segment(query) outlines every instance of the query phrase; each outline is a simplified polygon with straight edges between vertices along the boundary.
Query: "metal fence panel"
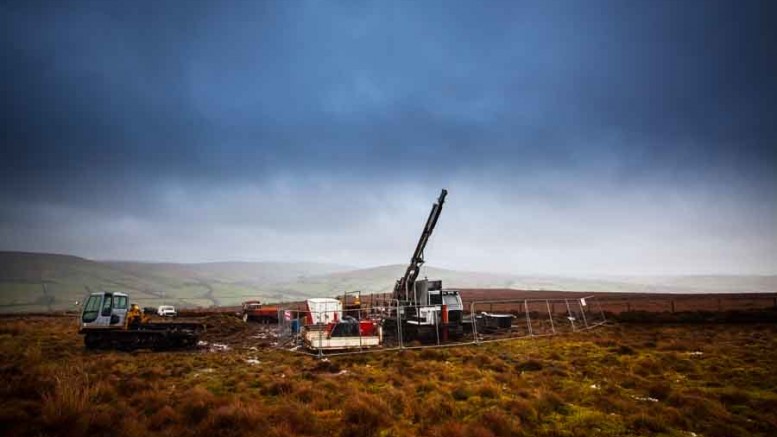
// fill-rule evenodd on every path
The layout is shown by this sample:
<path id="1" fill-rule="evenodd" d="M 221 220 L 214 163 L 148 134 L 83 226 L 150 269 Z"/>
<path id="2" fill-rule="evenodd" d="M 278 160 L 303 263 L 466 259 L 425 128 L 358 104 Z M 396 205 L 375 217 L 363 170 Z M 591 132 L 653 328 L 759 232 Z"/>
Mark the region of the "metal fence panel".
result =
<path id="1" fill-rule="evenodd" d="M 456 311 L 445 311 L 441 305 L 417 306 L 398 306 L 398 301 L 386 302 L 371 307 L 341 310 L 342 316 L 298 309 L 283 309 L 279 312 L 277 331 L 278 338 L 277 347 L 290 351 L 319 357 L 396 350 L 459 346 L 478 343 L 563 334 L 595 327 L 605 323 L 604 313 L 596 300 L 588 296 L 582 299 L 527 299 L 480 301 L 471 302 L 459 315 Z M 315 323 L 324 320 L 329 323 Z"/>

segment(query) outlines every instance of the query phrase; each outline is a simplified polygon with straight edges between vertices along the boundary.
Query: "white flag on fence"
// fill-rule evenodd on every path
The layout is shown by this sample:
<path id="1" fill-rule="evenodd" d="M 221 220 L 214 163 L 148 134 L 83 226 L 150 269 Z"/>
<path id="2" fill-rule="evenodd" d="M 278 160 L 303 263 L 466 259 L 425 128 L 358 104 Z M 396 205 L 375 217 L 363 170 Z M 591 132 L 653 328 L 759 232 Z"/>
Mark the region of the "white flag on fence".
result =
<path id="1" fill-rule="evenodd" d="M 580 301 L 582 306 L 586 306 L 586 303 L 585 298 L 581 298 Z"/>
<path id="2" fill-rule="evenodd" d="M 285 311 L 284 312 L 284 319 L 287 321 L 291 321 L 292 317 L 291 311 L 287 310 Z"/>

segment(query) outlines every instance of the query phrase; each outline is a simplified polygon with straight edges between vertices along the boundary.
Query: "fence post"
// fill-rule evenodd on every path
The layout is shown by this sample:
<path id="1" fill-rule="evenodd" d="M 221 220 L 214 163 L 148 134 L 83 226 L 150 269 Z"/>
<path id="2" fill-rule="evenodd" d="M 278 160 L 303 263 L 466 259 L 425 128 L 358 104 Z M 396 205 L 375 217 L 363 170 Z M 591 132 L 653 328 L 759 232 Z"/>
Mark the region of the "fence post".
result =
<path id="1" fill-rule="evenodd" d="M 361 305 L 357 311 L 357 327 L 359 335 L 359 351 L 363 350 L 362 334 L 361 329 L 361 322 L 362 318 L 361 309 Z"/>
<path id="2" fill-rule="evenodd" d="M 439 325 L 438 322 L 438 315 L 435 311 L 434 319 L 435 323 L 435 331 L 436 335 L 437 345 L 440 345 Z"/>
<path id="3" fill-rule="evenodd" d="M 576 327 L 574 321 L 574 317 L 571 312 L 571 309 L 568 302 L 568 299 L 564 299 L 564 301 L 568 311 L 568 319 L 570 322 L 572 326 L 573 331 L 576 331 Z"/>
<path id="4" fill-rule="evenodd" d="M 471 317 L 472 327 L 474 342 L 476 345 L 479 344 L 479 338 L 477 330 L 477 321 L 475 315 L 475 306 L 476 302 L 474 300 L 471 304 Z"/>
<path id="5" fill-rule="evenodd" d="M 553 312 L 551 311 L 551 307 L 548 300 L 546 300 L 546 305 L 548 308 L 548 310 L 549 318 L 553 334 L 555 335 L 556 333 L 553 320 Z"/>
<path id="6" fill-rule="evenodd" d="M 533 336 L 533 331 L 532 329 L 530 316 L 528 308 L 527 300 L 524 300 L 525 313 L 526 315 L 528 330 L 529 332 L 529 336 Z"/>
<path id="7" fill-rule="evenodd" d="M 401 350 L 404 348 L 403 341 L 402 329 L 401 314 L 398 300 L 396 300 L 397 325 L 398 334 L 397 339 L 398 337 L 399 349 Z"/>
<path id="8" fill-rule="evenodd" d="M 675 303 L 674 299 L 672 299 L 670 300 L 671 308 L 671 313 L 675 313 Z"/>
<path id="9" fill-rule="evenodd" d="M 318 355 L 318 359 L 322 359 L 323 357 L 323 330 L 319 330 Z"/>
<path id="10" fill-rule="evenodd" d="M 602 319 L 602 323 L 605 323 L 606 321 L 606 317 L 604 312 L 597 298 L 596 302 L 600 312 Z"/>
<path id="11" fill-rule="evenodd" d="M 582 300 L 580 298 L 578 301 L 578 305 L 580 308 L 582 317 L 583 317 L 585 327 L 588 328 L 587 320 L 585 314 L 585 310 L 582 304 Z"/>

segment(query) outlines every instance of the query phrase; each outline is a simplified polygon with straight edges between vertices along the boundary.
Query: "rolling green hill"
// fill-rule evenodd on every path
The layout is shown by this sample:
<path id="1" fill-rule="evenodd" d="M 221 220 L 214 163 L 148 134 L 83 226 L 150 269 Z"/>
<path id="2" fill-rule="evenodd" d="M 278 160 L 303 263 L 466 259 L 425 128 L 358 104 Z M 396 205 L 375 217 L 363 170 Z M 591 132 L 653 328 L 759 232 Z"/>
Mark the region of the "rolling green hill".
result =
<path id="1" fill-rule="evenodd" d="M 10 252 L 0 252 L 0 311 L 24 311 L 57 310 L 72 308 L 75 301 L 80 299 L 85 295 L 87 288 L 97 289 L 101 288 L 133 291 L 133 296 L 137 299 L 153 299 L 156 286 L 153 282 L 98 262 L 72 256 L 62 255 Z"/>
<path id="2" fill-rule="evenodd" d="M 298 280 L 310 275 L 322 275 L 350 268 L 332 264 L 264 262 L 226 262 L 191 264 L 126 262 L 98 262 L 74 256 L 17 252 L 0 252 L 0 312 L 17 312 L 63 310 L 73 308 L 75 301 L 80 300 L 91 290 L 109 290 L 130 292 L 132 301 L 145 306 L 155 306 L 166 302 L 180 306 L 206 306 L 233 305 L 247 299 L 276 300 L 278 295 L 273 283 Z M 286 298 L 300 298 L 304 296 L 290 292 Z"/>
<path id="3" fill-rule="evenodd" d="M 365 294 L 391 292 L 396 279 L 404 273 L 405 265 L 395 265 L 356 269 L 334 264 L 267 262 L 224 262 L 189 264 L 112 261 L 100 262 L 68 255 L 10 252 L 0 252 L 0 312 L 34 312 L 72 309 L 76 300 L 82 300 L 88 290 L 109 290 L 130 292 L 132 301 L 145 306 L 155 306 L 165 303 L 181 306 L 226 306 L 238 304 L 242 301 L 256 298 L 267 301 L 290 300 L 338 295 L 345 291 L 360 290 Z M 580 278 L 552 276 L 498 274 L 449 270 L 424 266 L 420 278 L 441 279 L 447 288 L 509 288 L 527 290 L 693 293 L 752 292 L 777 292 L 777 276 L 724 275 L 688 276 L 619 276 L 595 278 Z"/>

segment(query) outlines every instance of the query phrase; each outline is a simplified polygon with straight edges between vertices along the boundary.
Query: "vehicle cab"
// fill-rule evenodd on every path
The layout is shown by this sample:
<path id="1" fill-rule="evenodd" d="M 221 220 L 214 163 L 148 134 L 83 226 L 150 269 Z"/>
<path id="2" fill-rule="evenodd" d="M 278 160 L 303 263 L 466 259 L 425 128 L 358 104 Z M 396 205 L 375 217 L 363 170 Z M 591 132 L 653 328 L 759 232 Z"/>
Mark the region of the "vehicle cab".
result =
<path id="1" fill-rule="evenodd" d="M 414 306 L 409 307 L 407 312 L 402 312 L 403 316 L 407 317 L 408 323 L 419 325 L 435 325 L 442 322 L 443 318 L 443 307 L 445 307 L 448 322 L 458 324 L 463 320 L 463 305 L 460 294 L 458 290 L 444 290 L 442 287 L 442 282 L 438 280 L 434 281 L 425 279 L 416 282 L 413 290 Z"/>
<path id="2" fill-rule="evenodd" d="M 84 305 L 81 316 L 81 329 L 90 328 L 123 328 L 124 326 L 129 305 L 128 294 L 117 292 L 97 292 L 90 295 L 87 299 Z"/>

